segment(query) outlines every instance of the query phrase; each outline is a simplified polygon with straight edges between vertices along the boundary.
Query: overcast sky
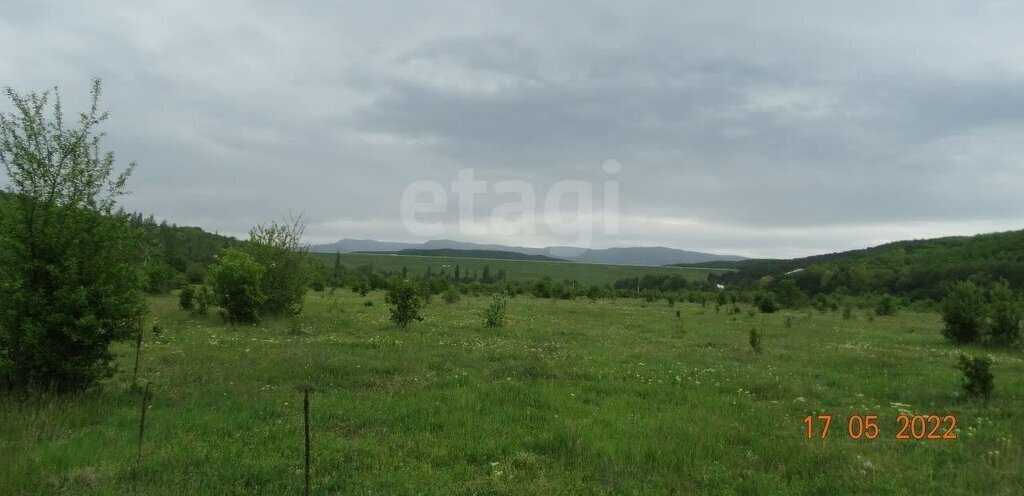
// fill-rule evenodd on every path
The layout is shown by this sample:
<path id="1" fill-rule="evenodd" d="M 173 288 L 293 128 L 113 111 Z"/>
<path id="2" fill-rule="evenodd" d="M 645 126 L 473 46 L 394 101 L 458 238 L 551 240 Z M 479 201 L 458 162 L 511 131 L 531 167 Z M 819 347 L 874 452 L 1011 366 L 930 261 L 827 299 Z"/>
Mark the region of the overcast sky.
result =
<path id="1" fill-rule="evenodd" d="M 492 191 L 497 181 L 522 180 L 536 188 L 539 203 L 557 180 L 592 181 L 598 207 L 606 180 L 620 185 L 620 232 L 595 232 L 594 247 L 652 245 L 754 256 L 794 256 L 867 246 L 893 240 L 1024 228 L 1024 1 L 692 2 L 621 1 L 409 2 L 278 2 L 240 1 L 66 2 L 5 0 L 0 17 L 0 84 L 24 91 L 59 86 L 68 108 L 81 108 L 92 76 L 104 78 L 104 106 L 111 111 L 106 144 L 123 161 L 139 161 L 125 206 L 179 223 L 240 235 L 256 222 L 305 211 L 309 241 L 333 241 L 344 237 L 410 241 L 422 239 L 403 228 L 399 208 L 403 190 L 417 179 L 449 185 L 467 168 L 490 188 L 475 204 L 481 216 L 508 199 Z M 574 241 L 542 228 L 531 234 L 460 231 L 454 223 L 443 238 L 537 246 Z M 621 172 L 610 176 L 601 167 L 608 159 L 621 163 Z"/>

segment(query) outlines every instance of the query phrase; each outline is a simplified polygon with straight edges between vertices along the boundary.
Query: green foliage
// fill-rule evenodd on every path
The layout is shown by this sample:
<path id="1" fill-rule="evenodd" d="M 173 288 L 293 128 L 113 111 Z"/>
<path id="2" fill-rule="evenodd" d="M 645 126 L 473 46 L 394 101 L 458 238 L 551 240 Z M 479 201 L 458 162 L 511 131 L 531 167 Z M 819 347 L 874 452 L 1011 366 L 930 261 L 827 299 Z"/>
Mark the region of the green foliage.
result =
<path id="1" fill-rule="evenodd" d="M 304 297 L 310 285 L 311 271 L 308 247 L 301 242 L 305 226 L 301 218 L 296 218 L 285 224 L 271 223 L 258 225 L 251 230 L 249 241 L 244 247 L 245 252 L 265 268 L 263 275 L 262 290 L 265 297 L 261 307 L 261 313 L 267 315 L 295 315 L 301 312 Z"/>
<path id="2" fill-rule="evenodd" d="M 952 237 L 927 240 L 902 241 L 866 249 L 787 260 L 746 260 L 729 264 L 716 263 L 715 266 L 737 268 L 739 272 L 728 272 L 711 275 L 710 280 L 734 287 L 752 287 L 765 276 L 793 278 L 801 290 L 811 295 L 843 292 L 852 295 L 881 294 L 887 293 L 915 300 L 926 299 L 941 300 L 949 284 L 981 274 L 990 279 L 1007 279 L 1011 288 L 1019 291 L 1024 285 L 1024 230 L 1010 232 L 987 234 L 968 237 Z M 785 275 L 801 268 L 799 272 Z"/>
<path id="3" fill-rule="evenodd" d="M 496 293 L 493 297 L 492 301 L 489 306 L 485 309 L 483 316 L 485 326 L 494 328 L 503 327 L 507 319 L 507 296 L 502 293 Z"/>
<path id="4" fill-rule="evenodd" d="M 960 354 L 958 361 L 958 367 L 963 376 L 962 386 L 968 396 L 985 399 L 989 399 L 994 388 L 994 377 L 991 371 L 992 359 L 986 356 L 969 357 L 964 354 Z"/>
<path id="5" fill-rule="evenodd" d="M 880 316 L 891 316 L 896 315 L 898 307 L 896 299 L 891 295 L 886 294 L 880 298 L 875 308 L 875 313 Z"/>
<path id="6" fill-rule="evenodd" d="M 986 304 L 984 293 L 971 281 L 961 281 L 951 288 L 941 306 L 941 313 L 945 325 L 942 332 L 945 337 L 956 343 L 969 343 L 977 341 L 981 336 L 986 324 Z"/>
<path id="7" fill-rule="evenodd" d="M 65 123 L 59 95 L 51 103 L 50 92 L 19 94 L 9 88 L 5 91 L 16 111 L 0 115 L 0 159 L 10 184 L 0 214 L 0 388 L 64 392 L 83 389 L 112 372 L 110 344 L 132 336 L 145 309 L 137 267 L 141 258 L 138 239 L 130 228 L 126 217 L 115 212 L 116 199 L 122 195 L 134 164 L 115 174 L 115 155 L 100 148 L 102 133 L 96 129 L 108 116 L 99 110 L 100 81 L 93 81 L 90 106 L 74 127 Z"/>
<path id="8" fill-rule="evenodd" d="M 778 304 L 785 308 L 798 308 L 806 305 L 807 301 L 807 297 L 797 286 L 795 281 L 791 279 L 783 279 L 776 285 L 775 292 L 777 294 Z"/>
<path id="9" fill-rule="evenodd" d="M 196 298 L 195 291 L 192 286 L 186 285 L 181 290 L 179 294 L 179 307 L 183 310 L 191 312 L 195 310 Z"/>
<path id="10" fill-rule="evenodd" d="M 762 354 L 762 337 L 760 332 L 753 326 L 749 331 L 748 336 L 748 340 L 751 347 L 754 352 L 758 354 Z"/>
<path id="11" fill-rule="evenodd" d="M 194 313 L 197 315 L 206 315 L 210 306 L 213 302 L 213 296 L 206 285 L 200 286 L 196 293 Z"/>
<path id="12" fill-rule="evenodd" d="M 816 294 L 811 301 L 811 306 L 823 313 L 829 311 L 834 311 L 839 310 L 840 306 L 838 301 L 834 295 Z"/>
<path id="13" fill-rule="evenodd" d="M 765 291 L 758 294 L 755 298 L 754 304 L 761 313 L 773 313 L 780 309 L 776 299 L 775 294 L 769 291 Z"/>
<path id="14" fill-rule="evenodd" d="M 390 311 L 391 320 L 400 327 L 404 328 L 415 321 L 422 321 L 423 318 L 420 312 L 423 306 L 417 288 L 408 282 L 402 281 L 389 290 L 386 296 L 385 302 L 391 306 Z"/>
<path id="15" fill-rule="evenodd" d="M 1002 346 L 1010 346 L 1021 340 L 1021 321 L 1024 316 L 1024 310 L 1019 299 L 1004 281 L 995 285 L 990 292 L 990 320 L 987 337 L 987 341 L 992 344 Z"/>
<path id="16" fill-rule="evenodd" d="M 461 298 L 461 295 L 455 286 L 450 287 L 444 292 L 442 297 L 444 302 L 447 304 L 453 304 L 459 302 Z"/>
<path id="17" fill-rule="evenodd" d="M 146 291 L 151 294 L 160 294 L 180 287 L 186 284 L 201 284 L 205 282 L 206 267 L 215 261 L 218 254 L 228 247 L 238 246 L 241 242 L 232 238 L 206 232 L 197 227 L 176 226 L 165 221 L 157 222 L 152 216 L 145 218 L 140 212 L 127 215 L 132 228 L 141 238 L 145 255 L 144 278 Z"/>
<path id="18" fill-rule="evenodd" d="M 234 248 L 225 251 L 216 264 L 210 267 L 209 275 L 216 301 L 226 312 L 226 316 L 229 322 L 240 323 L 250 323 L 257 322 L 266 299 L 263 289 L 263 285 L 266 269 L 246 253 Z"/>

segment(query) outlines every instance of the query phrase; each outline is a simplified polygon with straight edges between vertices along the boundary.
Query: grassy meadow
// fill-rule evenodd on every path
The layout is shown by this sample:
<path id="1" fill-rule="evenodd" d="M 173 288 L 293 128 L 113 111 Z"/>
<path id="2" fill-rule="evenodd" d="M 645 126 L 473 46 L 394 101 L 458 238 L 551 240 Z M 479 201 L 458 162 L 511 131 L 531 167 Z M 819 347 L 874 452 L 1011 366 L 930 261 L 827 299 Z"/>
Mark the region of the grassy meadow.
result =
<path id="1" fill-rule="evenodd" d="M 994 354 L 997 391 L 988 405 L 961 399 L 955 360 L 960 350 L 941 338 L 939 316 L 905 312 L 893 317 L 842 319 L 838 313 L 784 312 L 771 315 L 717 313 L 712 305 L 648 303 L 637 300 L 563 301 L 518 297 L 510 300 L 511 321 L 502 329 L 482 328 L 480 313 L 490 299 L 468 297 L 450 306 L 435 298 L 422 321 L 403 331 L 389 322 L 382 292 L 363 297 L 342 291 L 310 294 L 301 317 L 266 321 L 255 327 L 227 327 L 216 314 L 198 318 L 177 310 L 174 296 L 152 298 L 149 325 L 156 320 L 164 330 L 157 336 L 146 330 L 140 379 L 152 381 L 153 392 L 135 490 L 139 494 L 301 494 L 302 484 L 302 385 L 311 386 L 312 494 L 511 494 L 534 495 L 579 494 L 1021 494 L 1024 489 L 1024 353 L 970 348 L 970 352 Z M 116 346 L 122 371 L 97 390 L 73 396 L 0 402 L 0 494 L 130 494 L 142 395 L 130 386 L 135 343 Z M 958 440 L 895 440 L 898 412 L 956 414 Z M 847 439 L 845 418 L 852 413 L 879 415 L 881 434 L 874 441 Z M 804 416 L 825 412 L 835 415 L 828 439 L 806 440 Z M 763 332 L 763 354 L 754 353 L 747 341 L 752 326 Z"/>
<path id="2" fill-rule="evenodd" d="M 610 284 L 622 279 L 653 274 L 679 275 L 693 281 L 706 281 L 709 274 L 720 273 L 729 269 L 665 266 L 660 267 L 592 264 L 551 261 L 502 260 L 474 258 L 342 253 L 341 262 L 351 268 L 370 264 L 375 269 L 398 273 L 404 267 L 408 269 L 410 277 L 423 275 L 429 266 L 436 275 L 446 265 L 445 271 L 450 274 L 458 264 L 463 275 L 481 275 L 485 266 L 490 267 L 493 276 L 500 270 L 505 270 L 510 281 L 536 281 L 549 276 L 553 281 L 574 280 L 585 286 Z M 314 257 L 332 267 L 336 254 L 316 253 Z"/>

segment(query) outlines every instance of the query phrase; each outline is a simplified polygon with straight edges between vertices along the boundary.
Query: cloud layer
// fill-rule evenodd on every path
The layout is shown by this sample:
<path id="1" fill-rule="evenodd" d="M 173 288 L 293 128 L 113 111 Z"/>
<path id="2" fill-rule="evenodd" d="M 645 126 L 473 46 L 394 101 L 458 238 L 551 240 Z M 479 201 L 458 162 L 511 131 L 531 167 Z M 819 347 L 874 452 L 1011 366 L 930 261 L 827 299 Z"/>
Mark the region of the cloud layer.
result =
<path id="1" fill-rule="evenodd" d="M 107 2 L 102 6 L 15 0 L 0 19 L 0 83 L 25 91 L 60 86 L 69 109 L 82 102 L 91 76 L 104 78 L 106 107 L 112 111 L 107 144 L 121 159 L 141 162 L 125 205 L 178 222 L 239 234 L 256 222 L 305 211 L 312 241 L 352 237 L 413 240 L 400 221 L 399 203 L 404 188 L 418 179 L 450 184 L 467 167 L 485 181 L 527 180 L 542 194 L 558 180 L 606 181 L 601 164 L 610 159 L 620 161 L 621 231 L 595 235 L 596 246 L 659 245 L 760 256 L 788 256 L 859 247 L 887 240 L 1024 228 L 1024 50 L 1024 6 L 1019 2 L 859 2 L 845 6 L 829 2 L 538 2 L 392 2 L 327 7 L 323 2 Z M 527 237 L 452 231 L 446 237 L 527 245 L 559 244 L 573 241 L 542 229 Z M 484 213 L 503 199 L 491 191 L 475 207 Z"/>

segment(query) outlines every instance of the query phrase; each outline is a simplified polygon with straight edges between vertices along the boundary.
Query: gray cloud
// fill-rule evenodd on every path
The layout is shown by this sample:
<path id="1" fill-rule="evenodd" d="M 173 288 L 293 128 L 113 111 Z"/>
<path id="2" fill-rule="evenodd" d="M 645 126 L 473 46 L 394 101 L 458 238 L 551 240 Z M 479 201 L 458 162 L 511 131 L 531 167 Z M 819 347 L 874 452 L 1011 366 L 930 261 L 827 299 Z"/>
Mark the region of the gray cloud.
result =
<path id="1" fill-rule="evenodd" d="M 223 232 L 243 234 L 253 222 L 305 210 L 313 240 L 353 237 L 416 239 L 399 222 L 399 201 L 404 187 L 419 178 L 451 183 L 458 170 L 471 167 L 485 180 L 527 179 L 542 192 L 558 179 L 606 180 L 599 165 L 608 158 L 621 161 L 623 233 L 596 238 L 598 245 L 654 244 L 778 257 L 857 247 L 885 240 L 1022 227 L 1024 204 L 1018 200 L 1024 180 L 1024 58 L 1019 23 L 1024 11 L 1018 2 L 788 2 L 493 2 L 378 2 L 371 6 L 325 6 L 319 3 L 233 2 L 110 2 L 100 8 L 62 2 L 13 2 L 0 20 L 0 83 L 24 90 L 60 86 L 70 108 L 81 102 L 90 76 L 104 76 L 107 106 L 112 112 L 108 144 L 123 159 L 141 162 L 126 206 Z M 547 232 L 515 243 L 539 245 L 566 241 Z M 448 237 L 497 242 L 500 237 L 453 232 Z M 502 200 L 492 194 L 480 201 L 481 211 Z"/>

